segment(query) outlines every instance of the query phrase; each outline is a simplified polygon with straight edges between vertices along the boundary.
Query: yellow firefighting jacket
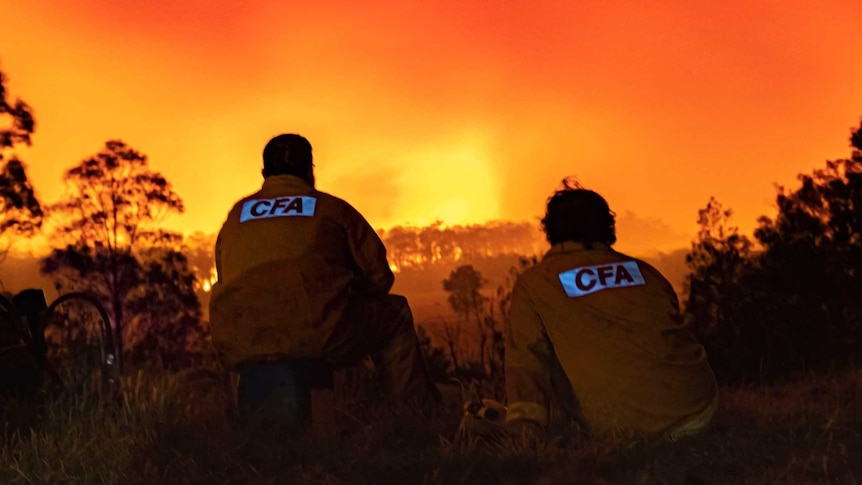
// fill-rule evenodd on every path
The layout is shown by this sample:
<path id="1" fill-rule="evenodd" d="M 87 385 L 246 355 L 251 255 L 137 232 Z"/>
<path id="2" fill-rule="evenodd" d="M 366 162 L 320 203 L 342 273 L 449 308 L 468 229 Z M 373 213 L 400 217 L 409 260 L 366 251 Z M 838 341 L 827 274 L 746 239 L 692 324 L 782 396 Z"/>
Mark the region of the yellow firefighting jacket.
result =
<path id="1" fill-rule="evenodd" d="M 703 347 L 696 341 L 680 314 L 677 296 L 669 282 L 655 269 L 644 262 L 614 251 L 608 245 L 565 242 L 553 246 L 540 263 L 521 274 L 513 290 L 505 366 L 509 422 L 526 419 L 547 427 L 551 401 L 558 403 L 567 413 L 596 431 L 624 430 L 651 433 L 665 432 L 710 409 L 717 401 L 717 385 Z"/>
<path id="2" fill-rule="evenodd" d="M 385 247 L 373 229 L 357 210 L 341 199 L 317 190 L 302 178 L 289 175 L 279 175 L 266 178 L 260 191 L 242 199 L 233 206 L 217 238 L 215 253 L 218 281 L 213 287 L 210 308 L 211 327 L 214 345 L 231 366 L 247 360 L 264 360 L 285 356 L 300 358 L 319 357 L 326 342 L 341 319 L 348 300 L 353 292 L 369 294 L 387 294 L 395 279 L 388 265 Z"/>

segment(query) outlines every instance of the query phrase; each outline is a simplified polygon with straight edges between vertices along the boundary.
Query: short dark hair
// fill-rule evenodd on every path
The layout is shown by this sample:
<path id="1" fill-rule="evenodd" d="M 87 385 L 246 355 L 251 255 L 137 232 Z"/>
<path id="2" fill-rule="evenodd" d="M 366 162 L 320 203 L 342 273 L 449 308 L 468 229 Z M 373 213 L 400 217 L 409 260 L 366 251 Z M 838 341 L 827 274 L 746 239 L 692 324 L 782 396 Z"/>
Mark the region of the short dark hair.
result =
<path id="1" fill-rule="evenodd" d="M 311 145 L 307 139 L 297 134 L 282 134 L 273 138 L 268 142 L 263 151 L 263 177 L 288 174 L 306 178 L 313 164 L 312 149 Z"/>
<path id="2" fill-rule="evenodd" d="M 615 225 L 615 213 L 611 211 L 605 199 L 597 193 L 586 189 L 576 182 L 564 178 L 563 183 L 564 188 L 556 191 L 547 201 L 546 213 L 541 223 L 548 241 L 552 245 L 565 241 L 592 242 L 599 242 L 610 245 L 616 242 Z"/>

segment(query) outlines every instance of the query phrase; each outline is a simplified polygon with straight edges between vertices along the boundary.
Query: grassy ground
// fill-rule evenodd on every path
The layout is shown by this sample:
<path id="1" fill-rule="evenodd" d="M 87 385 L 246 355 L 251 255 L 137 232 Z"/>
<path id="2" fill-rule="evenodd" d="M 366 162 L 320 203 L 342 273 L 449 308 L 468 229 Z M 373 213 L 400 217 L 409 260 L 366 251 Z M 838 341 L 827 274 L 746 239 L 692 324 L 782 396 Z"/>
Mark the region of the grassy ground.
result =
<path id="1" fill-rule="evenodd" d="M 454 439 L 459 416 L 458 398 L 435 420 L 379 408 L 351 407 L 344 435 L 323 438 L 286 436 L 274 428 L 232 427 L 223 389 L 216 381 L 186 375 L 150 376 L 139 374 L 124 379 L 121 400 L 106 402 L 96 392 L 43 397 L 38 404 L 18 400 L 4 402 L 2 444 L 0 451 L 0 483 L 215 484 L 420 484 L 424 483 L 651 484 L 716 483 L 744 484 L 809 483 L 862 484 L 862 371 L 827 377 L 805 377 L 791 384 L 765 388 L 723 389 L 722 404 L 711 432 L 675 443 L 616 439 L 597 441 L 579 437 L 573 445 L 528 446 L 510 441 L 494 446 Z"/>

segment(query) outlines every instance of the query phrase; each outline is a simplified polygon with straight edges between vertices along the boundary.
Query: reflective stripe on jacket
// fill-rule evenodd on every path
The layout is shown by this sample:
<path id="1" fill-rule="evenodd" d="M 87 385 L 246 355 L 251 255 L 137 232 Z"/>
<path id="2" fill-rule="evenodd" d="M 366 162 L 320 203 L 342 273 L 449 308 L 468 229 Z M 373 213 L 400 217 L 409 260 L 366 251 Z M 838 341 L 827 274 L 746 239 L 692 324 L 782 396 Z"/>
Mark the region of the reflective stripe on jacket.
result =
<path id="1" fill-rule="evenodd" d="M 653 433 L 666 431 L 707 409 L 717 396 L 717 386 L 704 349 L 696 340 L 680 314 L 677 296 L 669 282 L 650 265 L 612 250 L 608 245 L 594 243 L 590 249 L 581 243 L 565 242 L 553 246 L 540 263 L 524 272 L 518 279 L 512 293 L 511 322 L 506 350 L 506 382 L 508 403 L 508 422 L 527 419 L 546 427 L 551 400 L 557 399 L 561 407 L 594 430 L 627 430 Z"/>
<path id="2" fill-rule="evenodd" d="M 266 178 L 260 191 L 236 202 L 218 236 L 215 253 L 218 281 L 213 287 L 210 314 L 214 344 L 227 362 L 234 365 L 245 360 L 263 360 L 282 356 L 317 357 L 337 324 L 352 293 L 387 294 L 395 279 L 388 265 L 385 246 L 363 216 L 345 201 L 315 189 L 304 179 L 290 175 L 278 175 Z"/>

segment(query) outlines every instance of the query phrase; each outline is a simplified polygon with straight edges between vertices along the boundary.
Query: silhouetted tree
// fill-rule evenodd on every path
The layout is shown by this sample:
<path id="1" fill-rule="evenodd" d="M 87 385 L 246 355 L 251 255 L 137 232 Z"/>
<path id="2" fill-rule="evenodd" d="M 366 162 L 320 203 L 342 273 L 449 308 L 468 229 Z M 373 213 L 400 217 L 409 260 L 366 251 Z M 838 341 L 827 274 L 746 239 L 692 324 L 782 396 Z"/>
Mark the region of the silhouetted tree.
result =
<path id="1" fill-rule="evenodd" d="M 729 213 L 712 200 L 701 213 L 701 230 L 688 258 L 692 273 L 688 280 L 686 309 L 694 319 L 695 327 L 709 353 L 718 378 L 725 381 L 772 380 L 803 370 L 828 370 L 851 364 L 862 356 L 862 264 L 862 128 L 862 124 L 851 136 L 852 158 L 826 162 L 826 168 L 798 176 L 802 186 L 792 191 L 779 187 L 776 202 L 778 212 L 775 218 L 761 217 L 755 235 L 758 247 L 732 229 L 723 231 Z"/>
<path id="2" fill-rule="evenodd" d="M 424 326 L 418 324 L 417 329 L 417 336 L 420 348 L 425 359 L 429 374 L 433 381 L 438 382 L 445 381 L 450 374 L 450 361 L 447 357 L 445 352 L 442 348 L 433 346 L 432 341 Z"/>
<path id="3" fill-rule="evenodd" d="M 481 273 L 474 269 L 473 265 L 465 265 L 459 267 L 450 273 L 450 277 L 443 281 L 443 288 L 449 295 L 447 299 L 452 309 L 463 317 L 464 321 L 468 321 L 472 315 L 480 319 L 484 298 L 480 292 L 485 283 Z"/>
<path id="4" fill-rule="evenodd" d="M 461 341 L 461 327 L 448 322 L 443 323 L 442 331 L 444 342 L 449 353 L 449 356 L 453 364 L 455 374 L 460 375 L 463 368 L 462 363 L 465 359 L 462 357 L 463 351 L 463 347 Z"/>
<path id="5" fill-rule="evenodd" d="M 191 363 L 191 357 L 205 353 L 204 343 L 209 335 L 201 325 L 202 312 L 195 286 L 197 278 L 184 252 L 162 247 L 154 247 L 143 251 L 139 257 L 141 261 L 140 274 L 141 283 L 130 292 L 125 302 L 129 325 L 135 331 L 129 332 L 128 359 L 138 362 L 159 362 L 162 367 L 188 367 Z"/>
<path id="6" fill-rule="evenodd" d="M 165 178 L 148 167 L 146 157 L 119 140 L 109 140 L 100 152 L 67 171 L 63 177 L 68 190 L 61 201 L 52 206 L 52 214 L 56 216 L 56 229 L 51 235 L 52 242 L 66 247 L 56 249 L 42 261 L 42 272 L 53 276 L 64 289 L 87 289 L 101 296 L 112 313 L 118 356 L 122 355 L 124 342 L 132 337 L 124 329 L 127 310 L 134 310 L 132 321 L 151 328 L 156 319 L 165 320 L 161 307 L 170 308 L 180 320 L 176 323 L 187 329 L 192 323 L 188 315 L 200 315 L 199 302 L 188 293 L 188 277 L 191 273 L 185 257 L 180 254 L 181 238 L 179 234 L 161 229 L 160 225 L 166 214 L 183 212 L 182 201 Z"/>
<path id="7" fill-rule="evenodd" d="M 862 124 L 851 136 L 853 151 L 850 159 L 828 161 L 825 168 L 816 170 L 810 175 L 799 175 L 801 186 L 793 192 L 780 187 L 776 200 L 778 213 L 775 219 L 761 217 L 754 235 L 765 250 L 759 255 L 760 276 L 759 285 L 769 290 L 771 333 L 773 350 L 768 361 L 770 369 L 822 369 L 845 365 L 862 355 L 862 244 Z"/>
<path id="8" fill-rule="evenodd" d="M 732 210 L 723 208 L 717 200 L 711 197 L 705 208 L 699 211 L 698 223 L 700 227 L 698 234 L 686 259 L 690 272 L 685 282 L 687 300 L 683 306 L 692 319 L 695 333 L 706 348 L 713 366 L 719 374 L 741 375 L 752 352 L 759 354 L 763 341 L 754 342 L 750 332 L 755 328 L 743 326 L 741 320 L 744 315 L 742 306 L 750 294 L 743 282 L 752 266 L 752 242 L 745 236 L 739 234 L 737 227 L 729 226 Z"/>
<path id="9" fill-rule="evenodd" d="M 31 136 L 35 130 L 35 121 L 30 106 L 20 99 L 11 104 L 8 101 L 5 82 L 7 77 L 0 70 L 0 113 L 4 118 L 9 117 L 8 126 L 4 126 L 0 131 L 0 147 L 4 148 L 9 148 L 19 144 L 24 144 L 29 146 L 31 142 Z"/>
<path id="10" fill-rule="evenodd" d="M 451 272 L 449 277 L 443 281 L 443 288 L 449 295 L 447 299 L 452 309 L 461 316 L 465 323 L 469 321 L 471 316 L 475 317 L 480 340 L 479 345 L 479 358 L 478 365 L 484 372 L 486 359 L 485 359 L 489 336 L 486 327 L 486 323 L 483 318 L 485 298 L 480 291 L 486 282 L 480 273 L 471 265 L 463 265 Z"/>
<path id="11" fill-rule="evenodd" d="M 42 209 L 31 184 L 27 177 L 24 165 L 14 153 L 14 148 L 19 145 L 31 146 L 31 137 L 35 129 L 35 121 L 30 107 L 19 98 L 13 104 L 8 101 L 5 82 L 6 77 L 0 70 L 0 212 L 0 237 L 4 237 L 0 250 L 0 263 L 4 260 L 16 235 L 30 237 L 41 225 L 43 217 Z"/>

